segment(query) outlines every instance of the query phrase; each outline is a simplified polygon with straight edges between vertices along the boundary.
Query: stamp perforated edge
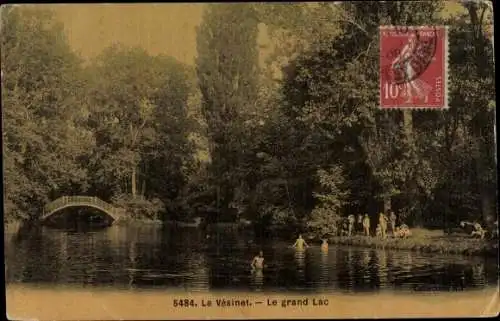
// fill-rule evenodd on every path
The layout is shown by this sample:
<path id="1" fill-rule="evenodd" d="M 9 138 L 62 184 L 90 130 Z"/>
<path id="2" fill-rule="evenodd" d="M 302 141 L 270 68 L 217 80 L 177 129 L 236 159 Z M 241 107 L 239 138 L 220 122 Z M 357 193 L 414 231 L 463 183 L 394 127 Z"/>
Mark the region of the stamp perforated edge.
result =
<path id="1" fill-rule="evenodd" d="M 427 25 L 415 26 L 393 25 L 384 25 L 379 27 L 379 33 L 384 29 L 396 30 L 399 28 L 406 28 L 406 32 L 413 30 L 433 28 L 442 28 L 444 31 L 443 62 L 444 86 L 444 90 L 443 105 L 438 107 L 424 106 L 402 106 L 386 107 L 382 107 L 382 98 L 379 91 L 379 103 L 378 110 L 410 110 L 441 111 L 449 109 L 448 99 L 449 89 L 449 40 L 448 36 L 449 34 L 447 25 Z M 379 89 L 381 77 L 379 74 Z M 381 66 L 379 66 L 379 73 L 381 70 Z"/>
<path id="2" fill-rule="evenodd" d="M 449 83 L 450 85 L 449 78 L 449 37 L 448 26 L 443 26 L 445 34 L 444 53 L 444 75 L 445 81 L 444 96 L 444 105 L 442 109 L 446 110 L 449 109 L 448 99 L 449 97 Z"/>

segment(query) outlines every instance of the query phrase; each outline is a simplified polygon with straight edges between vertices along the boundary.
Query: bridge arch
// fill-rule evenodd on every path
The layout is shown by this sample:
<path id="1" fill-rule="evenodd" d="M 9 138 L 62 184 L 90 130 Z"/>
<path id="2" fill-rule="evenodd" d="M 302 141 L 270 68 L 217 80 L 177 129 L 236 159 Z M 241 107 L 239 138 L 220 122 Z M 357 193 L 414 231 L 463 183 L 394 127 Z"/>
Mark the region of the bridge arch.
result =
<path id="1" fill-rule="evenodd" d="M 116 207 L 96 197 L 90 196 L 63 196 L 47 204 L 44 208 L 43 214 L 40 221 L 44 221 L 56 213 L 66 208 L 75 207 L 90 207 L 99 210 L 107 215 L 113 219 L 114 222 L 122 218 L 124 214 L 122 209 Z"/>

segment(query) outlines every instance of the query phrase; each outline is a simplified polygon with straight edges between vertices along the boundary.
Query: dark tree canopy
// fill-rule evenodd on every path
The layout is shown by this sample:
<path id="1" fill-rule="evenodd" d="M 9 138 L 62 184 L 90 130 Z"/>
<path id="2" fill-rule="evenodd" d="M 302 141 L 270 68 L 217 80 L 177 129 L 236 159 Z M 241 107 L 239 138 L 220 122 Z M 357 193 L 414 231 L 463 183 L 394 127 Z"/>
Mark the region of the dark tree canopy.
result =
<path id="1" fill-rule="evenodd" d="M 62 28 L 48 11 L 8 6 L 2 13 L 1 45 L 4 178 L 6 219 L 38 218 L 45 203 L 62 195 L 92 194 L 125 207 L 137 218 L 189 220 L 198 215 L 210 221 L 234 221 L 244 217 L 256 223 L 259 231 L 278 229 L 311 231 L 320 237 L 334 232 L 337 222 L 346 215 L 367 213 L 374 219 L 379 212 L 396 211 L 403 223 L 447 229 L 465 218 L 491 224 L 496 212 L 496 171 L 494 142 L 495 102 L 493 51 L 485 30 L 486 8 L 477 2 L 465 2 L 462 14 L 442 15 L 449 3 L 441 1 L 382 2 L 360 1 L 343 3 L 245 4 L 208 4 L 197 32 L 197 56 L 195 66 L 187 66 L 172 58 L 121 45 L 111 46 L 86 64 L 70 49 Z M 449 51 L 449 109 L 445 111 L 379 110 L 379 25 L 448 25 Z M 259 38 L 268 37 L 268 47 L 259 48 Z M 259 59 L 266 49 L 267 59 Z"/>

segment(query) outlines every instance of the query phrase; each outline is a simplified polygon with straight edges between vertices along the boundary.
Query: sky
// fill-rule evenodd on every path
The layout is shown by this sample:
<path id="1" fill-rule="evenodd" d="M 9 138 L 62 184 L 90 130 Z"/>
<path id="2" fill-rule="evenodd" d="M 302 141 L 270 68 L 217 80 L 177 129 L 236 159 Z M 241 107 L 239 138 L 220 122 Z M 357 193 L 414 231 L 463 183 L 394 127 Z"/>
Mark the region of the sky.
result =
<path id="1" fill-rule="evenodd" d="M 130 46 L 139 46 L 145 48 L 151 55 L 165 54 L 173 57 L 186 64 L 193 65 L 196 54 L 196 27 L 201 23 L 202 13 L 207 4 L 201 3 L 194 4 L 160 3 L 136 4 L 67 4 L 37 5 L 54 10 L 58 19 L 64 24 L 68 39 L 72 48 L 84 58 L 88 59 L 98 54 L 105 48 L 115 43 L 120 43 Z M 265 31 L 259 33 L 258 44 L 270 43 Z M 447 3 L 448 14 L 457 10 L 458 4 Z M 260 52 L 262 62 L 267 55 L 269 49 L 265 49 Z"/>
<path id="2" fill-rule="evenodd" d="M 198 4 L 183 4 L 168 3 L 164 4 L 74 4 L 44 5 L 48 8 L 54 10 L 58 19 L 63 22 L 71 47 L 83 57 L 88 59 L 98 54 L 105 48 L 117 42 L 131 46 L 140 46 L 144 48 L 151 54 L 164 54 L 172 56 L 182 62 L 192 65 L 196 54 L 196 26 L 200 25 L 203 9 L 206 5 L 202 3 Z"/>

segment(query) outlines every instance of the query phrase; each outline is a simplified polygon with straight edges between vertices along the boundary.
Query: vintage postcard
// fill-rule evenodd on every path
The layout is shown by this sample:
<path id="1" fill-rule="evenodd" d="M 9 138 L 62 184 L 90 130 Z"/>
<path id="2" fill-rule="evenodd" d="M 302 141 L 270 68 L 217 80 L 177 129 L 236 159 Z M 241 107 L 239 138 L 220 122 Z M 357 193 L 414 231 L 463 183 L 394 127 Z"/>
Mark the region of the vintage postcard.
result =
<path id="1" fill-rule="evenodd" d="M 492 2 L 476 0 L 438 1 L 385 1 L 209 3 L 179 3 L 3 5 L 0 12 L 1 57 L 4 250 L 7 317 L 11 320 L 101 320 L 361 318 L 497 316 L 499 311 L 495 63 Z"/>

